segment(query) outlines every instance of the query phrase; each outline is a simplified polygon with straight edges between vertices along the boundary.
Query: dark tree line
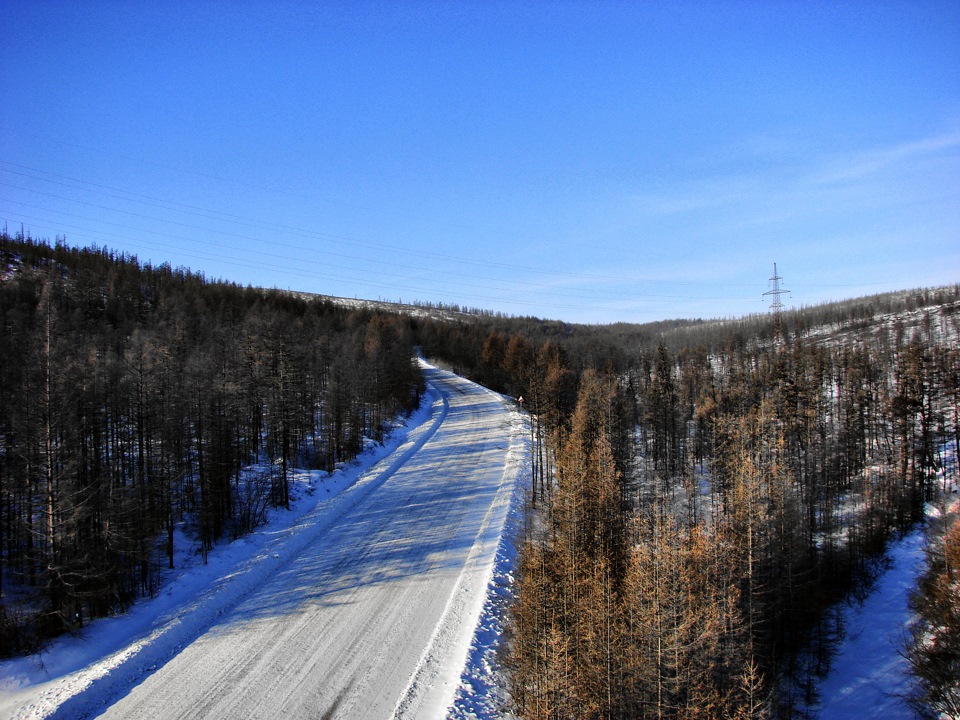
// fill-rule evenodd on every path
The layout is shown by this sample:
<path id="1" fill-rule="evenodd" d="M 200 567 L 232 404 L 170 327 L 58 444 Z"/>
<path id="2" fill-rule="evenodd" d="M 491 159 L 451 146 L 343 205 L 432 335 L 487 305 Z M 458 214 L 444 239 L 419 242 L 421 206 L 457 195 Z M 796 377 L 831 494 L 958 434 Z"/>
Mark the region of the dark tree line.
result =
<path id="1" fill-rule="evenodd" d="M 284 294 L 215 282 L 183 270 L 145 265 L 134 258 L 97 249 L 79 250 L 3 234 L 0 238 L 0 586 L 0 655 L 30 650 L 50 636 L 96 617 L 125 610 L 136 598 L 156 591 L 163 567 L 173 564 L 175 528 L 185 522 L 205 554 L 220 538 L 241 536 L 262 521 L 267 508 L 289 504 L 291 471 L 298 467 L 330 469 L 359 452 L 364 438 L 381 439 L 386 421 L 417 406 L 422 388 L 409 321 L 398 316 L 348 311 Z"/>

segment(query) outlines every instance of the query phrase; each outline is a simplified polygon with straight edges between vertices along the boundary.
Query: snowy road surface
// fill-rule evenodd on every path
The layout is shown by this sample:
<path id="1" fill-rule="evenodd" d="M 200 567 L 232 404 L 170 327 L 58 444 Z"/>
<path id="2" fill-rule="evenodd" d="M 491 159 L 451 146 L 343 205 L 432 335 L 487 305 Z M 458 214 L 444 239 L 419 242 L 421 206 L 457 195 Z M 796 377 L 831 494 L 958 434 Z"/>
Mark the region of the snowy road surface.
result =
<path id="1" fill-rule="evenodd" d="M 322 503 L 269 545 L 269 549 L 211 587 L 182 612 L 160 624 L 108 658 L 44 684 L 38 694 L 17 697 L 18 707 L 4 707 L 15 717 L 198 718 L 387 718 L 442 717 L 456 690 L 516 480 L 516 466 L 506 461 L 516 415 L 500 396 L 440 369 L 424 366 L 433 400 L 428 420 L 411 432 L 404 444 L 328 503 Z"/>

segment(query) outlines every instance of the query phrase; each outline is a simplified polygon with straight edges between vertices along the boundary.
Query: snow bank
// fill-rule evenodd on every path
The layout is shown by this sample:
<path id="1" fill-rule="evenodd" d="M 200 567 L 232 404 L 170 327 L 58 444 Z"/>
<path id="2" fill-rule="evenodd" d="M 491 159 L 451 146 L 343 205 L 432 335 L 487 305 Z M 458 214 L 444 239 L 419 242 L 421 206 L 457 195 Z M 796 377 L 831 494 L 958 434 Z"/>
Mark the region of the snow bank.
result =
<path id="1" fill-rule="evenodd" d="M 512 598 L 513 575 L 518 553 L 516 543 L 522 532 L 526 482 L 514 483 L 505 525 L 498 542 L 494 564 L 489 569 L 484 600 L 466 656 L 466 660 L 453 703 L 448 710 L 447 718 L 451 720 L 489 720 L 510 717 L 506 710 L 507 701 L 506 684 L 498 659 L 507 611 Z M 507 459 L 508 471 L 521 478 L 530 478 L 529 417 L 516 412 L 512 419 L 512 441 Z"/>

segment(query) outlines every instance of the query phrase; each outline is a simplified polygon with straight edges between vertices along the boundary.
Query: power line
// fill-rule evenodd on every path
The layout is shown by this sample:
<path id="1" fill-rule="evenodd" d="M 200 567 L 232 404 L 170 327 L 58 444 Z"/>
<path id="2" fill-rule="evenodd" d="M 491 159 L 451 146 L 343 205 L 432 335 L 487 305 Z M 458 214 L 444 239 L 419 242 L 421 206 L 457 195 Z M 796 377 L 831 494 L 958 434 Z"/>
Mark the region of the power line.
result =
<path id="1" fill-rule="evenodd" d="M 672 300 L 683 299 L 688 296 L 618 291 L 596 288 L 591 295 L 565 291 L 558 291 L 555 287 L 541 283 L 486 277 L 446 270 L 444 275 L 454 275 L 483 281 L 482 285 L 471 283 L 461 283 L 461 287 L 472 287 L 487 291 L 494 290 L 535 296 L 544 294 L 566 299 L 578 299 L 594 301 L 610 301 L 642 298 Z M 328 268 L 340 268 L 350 271 L 361 271 L 366 269 L 331 263 L 326 258 L 332 256 L 355 260 L 366 265 L 373 263 L 390 267 L 423 270 L 422 266 L 414 266 L 373 258 L 365 258 L 309 248 L 309 252 L 322 254 L 323 262 L 309 260 L 298 257 L 282 257 L 272 250 L 268 251 L 249 249 L 244 252 L 276 259 L 285 259 L 295 264 L 313 264 Z M 4 202 L 76 219 L 97 222 L 133 232 L 157 235 L 167 239 L 176 239 L 193 242 L 192 238 L 151 229 L 138 227 L 4 198 L 0 198 Z M 218 230 L 212 230 L 185 223 L 178 223 L 127 211 L 118 211 L 139 218 L 169 223 L 190 229 L 219 234 L 229 237 L 260 242 L 256 237 Z M 23 215 L 31 219 L 60 225 L 57 231 L 70 227 L 86 232 L 98 232 L 129 242 L 137 242 L 133 237 L 109 233 L 40 217 Z M 292 244 L 270 241 L 270 245 L 304 251 L 305 249 Z M 104 207 L 97 204 L 66 198 L 59 198 L 96 208 Z M 744 299 L 734 297 L 703 297 L 702 300 L 733 300 Z M 154 245 L 174 250 L 182 251 L 179 246 L 154 243 Z M 205 244 L 225 249 L 231 247 L 206 240 Z M 326 276 L 341 279 L 355 279 L 345 275 L 335 276 Z M 405 288 L 412 290 L 438 292 L 421 288 Z M 490 300 L 497 301 L 505 298 L 487 296 Z M 575 305 L 562 307 L 578 309 Z M 514 302 L 524 302 L 520 298 Z"/>
<path id="2" fill-rule="evenodd" d="M 245 268 L 270 270 L 286 275 L 315 279 L 321 278 L 364 285 L 378 290 L 388 288 L 405 292 L 424 293 L 436 297 L 449 296 L 449 292 L 442 289 L 430 288 L 380 280 L 372 281 L 368 278 L 317 271 L 305 272 L 292 269 L 288 266 L 261 262 L 253 263 L 244 261 L 232 256 L 192 249 L 184 250 L 178 246 L 132 238 L 119 234 L 85 228 L 67 223 L 29 216 L 24 217 L 52 224 L 46 229 L 60 233 L 66 228 L 82 231 L 77 236 L 95 242 L 106 243 L 104 237 L 112 238 L 141 251 L 150 248 L 174 249 L 184 255 L 202 260 L 214 260 L 219 263 Z M 506 303 L 557 309 L 581 310 L 584 306 L 513 297 L 482 295 L 458 291 L 455 299 L 447 299 L 442 302 L 460 302 L 464 299 L 489 303 Z M 628 313 L 637 311 L 636 307 L 617 307 L 613 299 L 590 298 L 604 303 L 601 307 L 607 311 Z M 155 231 L 131 228 L 143 232 L 164 235 Z M 97 235 L 84 235 L 83 232 L 93 232 Z M 654 296 L 653 300 L 662 301 L 662 297 Z M 309 264 L 323 265 L 317 262 L 305 261 Z M 304 261 L 296 260 L 302 265 Z"/>
<path id="3" fill-rule="evenodd" d="M 0 159 L 0 163 L 98 189 L 93 190 L 7 169 L 2 171 L 43 182 L 69 187 L 84 192 L 92 192 L 121 200 L 141 203 L 167 210 L 186 213 L 214 220 L 246 225 L 254 225 L 270 230 L 308 239 L 317 239 L 425 259 L 436 260 L 523 273 L 574 278 L 583 281 L 599 281 L 635 284 L 718 286 L 716 287 L 745 288 L 756 286 L 733 283 L 713 283 L 701 281 L 688 281 L 657 278 L 642 278 L 592 273 L 577 273 L 560 270 L 545 270 L 541 268 L 484 260 L 479 260 L 440 253 L 411 250 L 337 234 L 274 223 L 125 190 L 59 174 Z M 18 189 L 72 202 L 83 203 L 102 209 L 125 213 L 158 221 L 182 225 L 186 224 L 140 214 L 8 183 L 0 183 Z M 245 239 L 272 244 L 277 242 L 246 236 L 239 236 Z M 206 232 L 218 232 L 229 235 L 226 231 L 203 228 Z M 104 192 L 108 190 L 131 197 L 120 197 Z"/>

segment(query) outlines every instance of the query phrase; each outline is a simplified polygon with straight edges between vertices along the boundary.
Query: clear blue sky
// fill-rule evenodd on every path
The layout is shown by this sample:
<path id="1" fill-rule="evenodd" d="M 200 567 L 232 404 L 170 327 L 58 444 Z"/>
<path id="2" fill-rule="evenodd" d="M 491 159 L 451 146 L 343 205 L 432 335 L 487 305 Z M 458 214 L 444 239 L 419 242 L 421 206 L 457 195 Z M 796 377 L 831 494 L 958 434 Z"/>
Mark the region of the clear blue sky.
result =
<path id="1" fill-rule="evenodd" d="M 739 315 L 765 311 L 774 261 L 791 295 L 787 307 L 890 290 L 960 282 L 960 4 L 956 0 L 741 2 L 156 2 L 6 0 L 0 4 L 0 93 L 0 221 L 38 237 L 64 235 L 73 246 L 104 245 L 238 282 L 351 297 L 435 301 L 589 323 Z"/>

